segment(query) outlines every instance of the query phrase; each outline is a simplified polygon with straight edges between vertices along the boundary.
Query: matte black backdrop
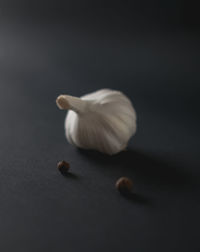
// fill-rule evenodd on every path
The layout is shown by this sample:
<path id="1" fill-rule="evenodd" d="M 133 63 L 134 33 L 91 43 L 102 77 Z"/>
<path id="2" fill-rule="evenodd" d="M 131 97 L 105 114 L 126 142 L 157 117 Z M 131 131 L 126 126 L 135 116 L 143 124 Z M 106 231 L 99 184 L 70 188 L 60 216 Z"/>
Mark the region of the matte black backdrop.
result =
<path id="1" fill-rule="evenodd" d="M 40 5 L 19 7 L 14 1 L 12 8 L 1 7 L 0 12 L 0 150 L 0 250 L 4 252 L 11 251 L 29 252 L 36 251 L 135 251 L 139 252 L 148 251 L 169 252 L 176 251 L 200 251 L 199 236 L 199 190 L 199 126 L 199 83 L 200 79 L 199 66 L 199 21 L 197 9 L 191 2 L 177 1 L 137 1 L 94 2 L 76 2 L 53 6 L 52 2 L 44 7 Z M 138 132 L 131 140 L 127 151 L 112 157 L 108 157 L 94 152 L 82 151 L 70 146 L 65 139 L 63 127 L 65 112 L 59 111 L 55 104 L 56 95 L 63 93 L 79 96 L 106 87 L 121 90 L 131 98 L 138 114 Z M 133 179 L 136 196 L 128 199 L 121 196 L 114 188 L 115 180 L 121 176 L 128 176 Z M 56 162 L 63 159 L 70 162 L 72 175 L 66 178 L 57 171 Z"/>

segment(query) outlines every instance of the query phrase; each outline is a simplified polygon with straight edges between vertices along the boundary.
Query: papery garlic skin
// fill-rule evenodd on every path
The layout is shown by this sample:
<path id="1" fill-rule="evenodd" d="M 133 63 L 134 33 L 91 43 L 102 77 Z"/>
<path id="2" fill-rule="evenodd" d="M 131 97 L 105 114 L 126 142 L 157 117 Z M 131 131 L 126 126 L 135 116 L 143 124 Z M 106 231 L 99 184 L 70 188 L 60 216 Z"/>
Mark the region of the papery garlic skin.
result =
<path id="1" fill-rule="evenodd" d="M 111 155 L 115 154 L 125 149 L 129 140 L 136 132 L 136 113 L 130 100 L 122 92 L 109 89 L 102 89 L 79 98 L 66 95 L 61 95 L 57 98 L 56 103 L 60 109 L 69 109 L 65 121 L 65 133 L 67 138 L 70 143 L 78 147 L 86 149 L 93 149 Z"/>

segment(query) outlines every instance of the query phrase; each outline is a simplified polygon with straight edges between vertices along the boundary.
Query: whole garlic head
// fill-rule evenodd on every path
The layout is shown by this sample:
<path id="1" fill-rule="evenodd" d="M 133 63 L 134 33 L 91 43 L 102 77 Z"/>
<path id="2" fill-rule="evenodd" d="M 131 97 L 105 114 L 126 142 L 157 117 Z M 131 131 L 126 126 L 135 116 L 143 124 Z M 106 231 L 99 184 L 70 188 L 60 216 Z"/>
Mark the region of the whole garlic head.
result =
<path id="1" fill-rule="evenodd" d="M 95 92 L 83 96 L 79 98 L 67 95 L 61 95 L 56 99 L 57 106 L 61 109 L 69 110 L 65 120 L 65 133 L 67 138 L 70 143 L 78 147 L 86 149 L 93 149 L 110 155 L 115 154 L 125 149 L 129 140 L 136 132 L 136 113 L 131 102 L 122 92 L 109 89 L 102 89 Z"/>

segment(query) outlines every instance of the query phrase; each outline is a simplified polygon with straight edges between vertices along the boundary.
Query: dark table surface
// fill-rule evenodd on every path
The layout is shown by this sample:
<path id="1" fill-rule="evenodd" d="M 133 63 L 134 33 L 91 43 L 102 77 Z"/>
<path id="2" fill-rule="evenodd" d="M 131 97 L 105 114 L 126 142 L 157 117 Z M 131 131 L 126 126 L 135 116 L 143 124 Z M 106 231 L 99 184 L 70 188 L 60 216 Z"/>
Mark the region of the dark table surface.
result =
<path id="1" fill-rule="evenodd" d="M 156 251 L 161 252 L 200 251 L 199 235 L 200 191 L 199 180 L 200 176 L 199 139 L 200 122 L 199 117 L 199 46 L 200 40 L 197 32 L 189 29 L 172 29 L 163 25 L 157 26 L 142 20 L 134 26 L 125 14 L 123 19 L 107 10 L 103 13 L 87 13 L 85 20 L 79 13 L 63 19 L 63 13 L 55 18 L 54 11 L 39 18 L 35 15 L 23 15 L 10 11 L 1 13 L 0 64 L 0 204 L 0 250 L 4 252 L 11 251 L 31 252 L 40 251 L 105 251 Z M 89 151 L 82 151 L 68 144 L 64 136 L 64 122 L 65 112 L 58 110 L 55 104 L 56 96 L 62 93 L 79 96 L 101 88 L 112 88 L 122 91 L 130 97 L 136 109 L 138 117 L 138 130 L 136 135 L 132 138 L 126 151 L 112 157 Z M 119 176 L 127 176 L 133 178 L 135 197 L 125 198 L 117 192 L 114 185 Z M 58 172 L 56 166 L 57 162 L 64 159 L 71 164 L 71 176 L 65 177 Z"/>

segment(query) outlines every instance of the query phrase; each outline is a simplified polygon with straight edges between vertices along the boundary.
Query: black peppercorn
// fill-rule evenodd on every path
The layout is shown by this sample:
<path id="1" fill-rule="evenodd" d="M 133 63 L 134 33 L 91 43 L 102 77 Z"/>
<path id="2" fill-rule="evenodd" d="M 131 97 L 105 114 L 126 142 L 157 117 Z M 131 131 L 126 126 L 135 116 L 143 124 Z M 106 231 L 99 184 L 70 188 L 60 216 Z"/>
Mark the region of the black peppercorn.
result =
<path id="1" fill-rule="evenodd" d="M 59 171 L 63 174 L 67 174 L 70 167 L 69 163 L 67 163 L 67 162 L 63 160 L 63 161 L 58 162 L 57 167 Z"/>
<path id="2" fill-rule="evenodd" d="M 131 192 L 133 185 L 133 184 L 132 180 L 126 177 L 122 177 L 117 180 L 115 185 L 118 190 L 122 193 L 126 194 Z"/>

